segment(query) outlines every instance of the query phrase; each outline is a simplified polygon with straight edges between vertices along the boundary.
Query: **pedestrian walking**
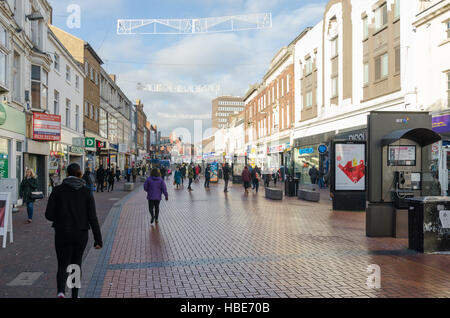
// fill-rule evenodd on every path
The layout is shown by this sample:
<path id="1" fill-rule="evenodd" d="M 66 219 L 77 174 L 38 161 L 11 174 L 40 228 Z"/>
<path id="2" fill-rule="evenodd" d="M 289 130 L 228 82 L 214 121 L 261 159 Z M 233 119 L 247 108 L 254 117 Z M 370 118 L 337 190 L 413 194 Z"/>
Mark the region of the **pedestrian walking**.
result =
<path id="1" fill-rule="evenodd" d="M 31 169 L 27 169 L 26 174 L 20 185 L 19 192 L 19 196 L 24 200 L 22 201 L 26 204 L 28 217 L 26 223 L 31 225 L 32 221 L 34 212 L 34 200 L 32 196 L 32 192 L 36 191 L 38 187 L 38 183 L 34 173 Z"/>
<path id="2" fill-rule="evenodd" d="M 246 165 L 242 173 L 242 178 L 244 185 L 245 190 L 245 194 L 248 195 L 248 190 L 250 187 L 251 178 L 251 174 L 247 166 Z"/>
<path id="3" fill-rule="evenodd" d="M 184 184 L 184 180 L 186 177 L 186 168 L 185 164 L 183 164 L 180 170 L 182 179 L 181 180 L 183 186 Z"/>
<path id="4" fill-rule="evenodd" d="M 98 169 L 97 170 L 96 174 L 97 186 L 97 191 L 98 193 L 100 189 L 102 193 L 104 190 L 104 185 L 106 173 L 104 167 L 103 169 L 103 165 L 100 165 Z"/>
<path id="5" fill-rule="evenodd" d="M 204 187 L 206 188 L 210 188 L 210 186 L 211 172 L 210 164 L 208 164 L 206 169 L 205 170 L 205 180 Z"/>
<path id="6" fill-rule="evenodd" d="M 189 165 L 187 173 L 188 173 L 188 177 L 189 181 L 188 189 L 189 191 L 193 191 L 192 187 L 191 187 L 193 180 L 195 176 L 193 165 L 191 165 L 193 164 Z"/>
<path id="7" fill-rule="evenodd" d="M 136 183 L 137 173 L 137 168 L 133 165 L 132 169 L 131 170 L 132 177 L 133 179 L 133 183 Z"/>
<path id="8" fill-rule="evenodd" d="M 107 178 L 108 186 L 107 191 L 110 192 L 114 191 L 115 174 L 113 169 L 109 169 L 109 174 L 108 172 Z"/>
<path id="9" fill-rule="evenodd" d="M 318 175 L 318 172 L 314 165 L 312 166 L 314 167 L 310 168 L 309 173 L 310 179 L 311 177 L 311 182 L 312 184 L 316 184 Z"/>
<path id="10" fill-rule="evenodd" d="M 182 175 L 180 170 L 180 166 L 179 168 L 178 166 L 174 174 L 174 185 L 176 185 L 177 190 L 182 182 Z"/>
<path id="11" fill-rule="evenodd" d="M 167 172 L 166 168 L 163 166 L 162 167 L 160 171 L 162 179 L 165 180 Z"/>
<path id="12" fill-rule="evenodd" d="M 147 194 L 147 198 L 150 212 L 151 216 L 151 225 L 154 222 L 159 223 L 159 216 L 160 208 L 159 210 L 160 204 L 161 199 L 162 201 L 162 195 L 163 193 L 167 202 L 168 196 L 166 185 L 164 181 L 161 177 L 160 171 L 156 168 L 151 170 L 150 177 L 145 181 L 144 185 L 144 189 Z"/>
<path id="13" fill-rule="evenodd" d="M 225 185 L 224 188 L 224 192 L 227 193 L 228 191 L 228 185 L 230 178 L 231 170 L 228 163 L 227 162 L 223 168 L 223 177 Z"/>
<path id="14" fill-rule="evenodd" d="M 84 175 L 82 177 L 86 184 L 86 186 L 89 190 L 94 191 L 94 183 L 93 176 L 91 174 L 90 167 L 86 168 Z"/>
<path id="15" fill-rule="evenodd" d="M 96 213 L 96 208 L 93 193 L 86 186 L 85 180 L 81 179 L 82 174 L 80 166 L 75 163 L 68 166 L 67 171 L 68 177 L 63 180 L 62 184 L 54 189 L 49 198 L 45 214 L 46 219 L 53 222 L 52 226 L 55 230 L 55 246 L 58 264 L 57 277 L 57 298 L 65 298 L 65 292 L 69 265 L 77 265 L 81 271 L 83 253 L 88 242 L 88 230 L 91 228 L 94 236 L 94 247 L 99 250 L 103 245 L 101 232 Z M 72 298 L 78 298 L 78 288 L 72 288 Z"/>
<path id="16" fill-rule="evenodd" d="M 121 172 L 119 168 L 117 166 L 115 174 L 115 176 L 118 183 L 120 180 Z"/>
<path id="17" fill-rule="evenodd" d="M 260 175 L 260 170 L 256 165 L 255 167 L 251 172 L 252 183 L 253 185 L 253 189 L 257 191 L 256 192 L 257 194 L 259 189 Z"/>

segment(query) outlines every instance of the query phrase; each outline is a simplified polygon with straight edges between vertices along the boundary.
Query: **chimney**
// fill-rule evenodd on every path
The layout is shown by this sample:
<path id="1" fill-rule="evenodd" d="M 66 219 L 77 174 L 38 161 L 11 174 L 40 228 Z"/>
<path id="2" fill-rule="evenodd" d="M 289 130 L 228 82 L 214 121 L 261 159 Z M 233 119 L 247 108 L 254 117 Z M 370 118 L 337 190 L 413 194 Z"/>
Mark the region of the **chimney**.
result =
<path id="1" fill-rule="evenodd" d="M 109 75 L 111 79 L 112 79 L 115 84 L 116 80 L 116 75 L 115 74 L 111 74 Z"/>

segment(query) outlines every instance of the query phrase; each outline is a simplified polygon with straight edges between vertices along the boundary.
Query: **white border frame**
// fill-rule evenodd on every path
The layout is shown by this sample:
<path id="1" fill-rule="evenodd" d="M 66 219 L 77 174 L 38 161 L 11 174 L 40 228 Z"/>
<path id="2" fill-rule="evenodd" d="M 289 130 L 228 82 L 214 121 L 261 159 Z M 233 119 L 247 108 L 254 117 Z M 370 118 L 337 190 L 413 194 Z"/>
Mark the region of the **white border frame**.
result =
<path id="1" fill-rule="evenodd" d="M 0 227 L 0 236 L 3 236 L 3 241 L 2 248 L 6 248 L 7 237 L 8 231 L 10 234 L 10 243 L 13 243 L 13 236 L 12 215 L 12 207 L 10 197 L 11 194 L 8 192 L 1 192 L 0 195 L 0 201 L 6 201 L 5 210 L 4 227 Z"/>

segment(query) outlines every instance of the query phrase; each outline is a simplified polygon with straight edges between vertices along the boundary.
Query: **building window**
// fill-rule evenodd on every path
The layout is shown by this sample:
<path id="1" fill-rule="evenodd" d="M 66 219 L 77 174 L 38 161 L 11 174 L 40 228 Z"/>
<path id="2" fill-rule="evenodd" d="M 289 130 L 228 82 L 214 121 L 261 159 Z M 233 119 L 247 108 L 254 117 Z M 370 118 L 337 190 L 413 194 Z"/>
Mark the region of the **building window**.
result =
<path id="1" fill-rule="evenodd" d="M 395 0 L 395 6 L 394 13 L 394 17 L 397 18 L 400 16 L 400 0 Z"/>
<path id="2" fill-rule="evenodd" d="M 54 114 L 56 115 L 60 115 L 59 102 L 59 93 L 56 89 L 54 92 Z"/>
<path id="3" fill-rule="evenodd" d="M 32 65 L 31 68 L 31 107 L 36 109 L 40 109 L 41 107 L 41 68 L 40 66 Z"/>
<path id="4" fill-rule="evenodd" d="M 375 58 L 375 80 L 379 80 L 388 76 L 388 54 L 386 53 L 382 55 Z"/>
<path id="5" fill-rule="evenodd" d="M 364 86 L 368 85 L 369 83 L 369 63 L 364 63 L 363 78 L 364 78 L 363 81 Z"/>
<path id="6" fill-rule="evenodd" d="M 68 99 L 66 99 L 66 104 L 65 121 L 66 127 L 70 128 L 70 113 L 71 101 Z"/>
<path id="7" fill-rule="evenodd" d="M 94 114 L 94 108 L 93 104 L 90 104 L 90 119 L 94 120 L 95 115 Z"/>
<path id="8" fill-rule="evenodd" d="M 89 106 L 88 102 L 85 102 L 84 105 L 84 116 L 90 117 L 89 116 Z"/>
<path id="9" fill-rule="evenodd" d="M 94 70 L 91 66 L 90 68 L 90 78 L 93 82 L 94 80 Z"/>
<path id="10" fill-rule="evenodd" d="M 363 20 L 363 39 L 367 39 L 369 35 L 369 21 L 368 17 L 365 17 Z"/>
<path id="11" fill-rule="evenodd" d="M 305 62 L 306 67 L 305 72 L 306 70 L 306 75 L 310 75 L 308 74 L 312 73 L 312 59 L 310 58 L 308 58 Z"/>
<path id="12" fill-rule="evenodd" d="M 7 55 L 0 51 L 0 85 L 1 85 L 5 87 L 7 86 L 6 80 L 7 76 Z"/>
<path id="13" fill-rule="evenodd" d="M 337 56 L 338 54 L 338 37 L 334 38 L 336 39 L 331 40 L 331 58 L 333 58 Z"/>
<path id="14" fill-rule="evenodd" d="M 447 88 L 448 102 L 447 107 L 450 107 L 450 72 L 448 72 L 447 75 Z"/>
<path id="15" fill-rule="evenodd" d="M 338 77 L 336 76 L 331 79 L 332 88 L 331 93 L 332 93 L 331 97 L 334 98 L 338 96 Z"/>
<path id="16" fill-rule="evenodd" d="M 306 93 L 306 96 L 305 107 L 308 108 L 312 107 L 313 99 L 313 95 L 312 90 Z"/>
<path id="17" fill-rule="evenodd" d="M 396 47 L 395 50 L 395 73 L 399 73 L 401 69 L 401 60 L 400 47 Z"/>
<path id="18" fill-rule="evenodd" d="M 450 39 L 450 21 L 449 21 L 446 23 L 447 27 L 447 38 Z"/>
<path id="19" fill-rule="evenodd" d="M 287 87 L 287 93 L 289 93 L 290 89 L 290 84 L 289 86 L 290 82 L 289 84 L 290 77 L 288 73 L 286 81 L 287 85 L 286 83 Z"/>
<path id="20" fill-rule="evenodd" d="M 79 119 L 80 117 L 79 110 L 80 112 L 79 105 L 76 105 L 75 121 L 75 127 L 76 131 L 79 131 Z"/>
<path id="21" fill-rule="evenodd" d="M 21 95 L 22 97 L 21 90 L 21 77 L 20 79 L 21 73 L 21 56 L 15 51 L 14 51 L 13 72 L 13 99 L 17 101 L 21 101 Z"/>
<path id="22" fill-rule="evenodd" d="M 79 77 L 77 74 L 75 77 L 75 85 L 76 89 L 79 89 L 80 88 Z"/>
<path id="23" fill-rule="evenodd" d="M 99 110 L 100 109 L 96 108 L 95 117 L 95 121 L 98 122 L 99 120 Z"/>
<path id="24" fill-rule="evenodd" d="M 88 76 L 89 76 L 89 65 L 87 61 L 85 63 L 85 75 Z"/>
<path id="25" fill-rule="evenodd" d="M 0 45 L 1 45 L 6 48 L 8 48 L 7 36 L 8 34 L 5 28 L 1 25 L 0 26 Z"/>
<path id="26" fill-rule="evenodd" d="M 375 10 L 375 26 L 376 30 L 378 30 L 383 27 L 387 24 L 387 7 L 386 3 L 382 5 L 382 6 Z"/>
<path id="27" fill-rule="evenodd" d="M 70 82 L 71 80 L 71 70 L 69 66 L 66 66 L 66 81 Z"/>
<path id="28" fill-rule="evenodd" d="M 59 72 L 60 70 L 60 59 L 59 55 L 55 53 L 54 58 L 55 58 L 54 65 L 55 70 Z"/>

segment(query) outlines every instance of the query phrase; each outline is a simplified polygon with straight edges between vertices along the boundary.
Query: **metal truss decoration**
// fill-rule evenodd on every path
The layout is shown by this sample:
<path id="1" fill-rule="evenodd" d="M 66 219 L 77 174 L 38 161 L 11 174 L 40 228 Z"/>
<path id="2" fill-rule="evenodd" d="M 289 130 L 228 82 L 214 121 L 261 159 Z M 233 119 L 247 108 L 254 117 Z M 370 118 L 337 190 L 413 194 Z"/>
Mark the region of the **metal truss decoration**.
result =
<path id="1" fill-rule="evenodd" d="M 137 89 L 139 90 L 157 93 L 177 93 L 192 94 L 209 93 L 213 93 L 217 95 L 221 90 L 221 85 L 199 85 L 193 86 L 175 85 L 167 84 L 169 85 L 161 84 L 147 84 L 137 83 Z"/>
<path id="2" fill-rule="evenodd" d="M 265 29 L 272 28 L 272 13 L 261 13 L 259 14 L 253 14 L 219 17 L 215 17 L 192 19 L 119 19 L 117 23 L 117 34 L 121 35 L 144 34 L 199 34 L 225 32 L 233 32 L 237 31 Z"/>

